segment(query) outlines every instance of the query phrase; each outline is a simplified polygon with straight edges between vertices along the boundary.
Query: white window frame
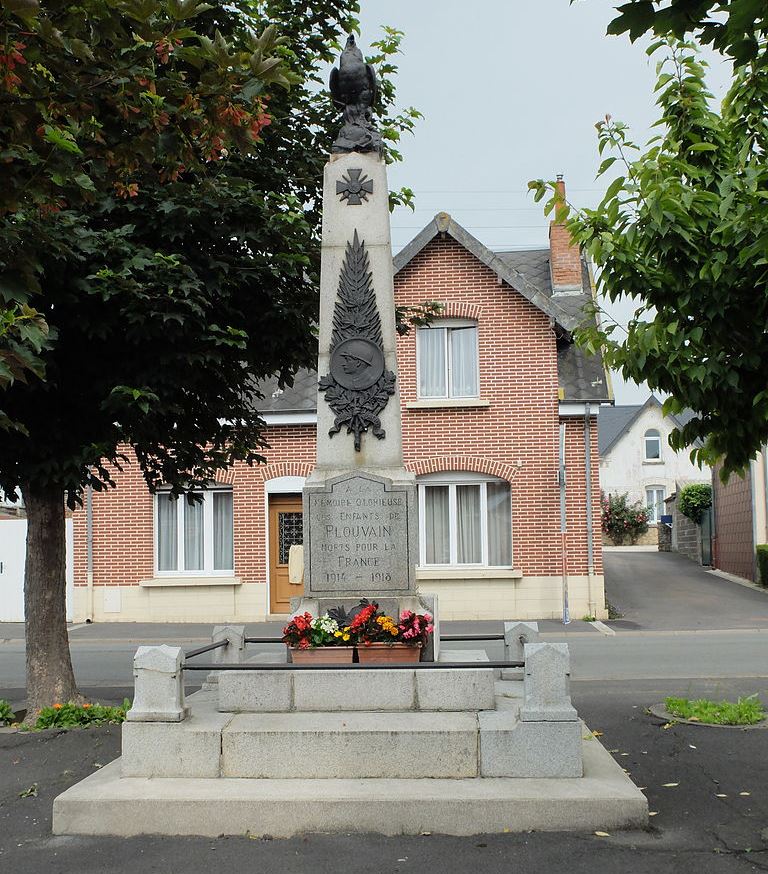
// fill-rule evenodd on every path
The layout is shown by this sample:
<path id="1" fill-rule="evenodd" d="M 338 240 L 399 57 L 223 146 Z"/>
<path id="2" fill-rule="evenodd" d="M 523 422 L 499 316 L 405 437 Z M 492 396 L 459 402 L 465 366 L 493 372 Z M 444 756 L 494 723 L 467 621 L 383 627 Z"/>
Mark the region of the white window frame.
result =
<path id="1" fill-rule="evenodd" d="M 493 568 L 512 569 L 513 565 L 488 565 L 487 499 L 487 484 L 505 483 L 510 489 L 510 512 L 511 510 L 511 488 L 508 481 L 495 477 L 478 475 L 470 472 L 455 472 L 451 474 L 432 474 L 421 477 L 417 480 L 418 498 L 419 542 L 419 566 L 423 568 L 457 568 L 462 569 Z M 426 560 L 426 536 L 425 489 L 434 486 L 449 486 L 449 564 L 428 564 Z M 456 489 L 460 485 L 479 485 L 480 491 L 481 563 L 458 563 L 457 521 L 458 522 Z M 510 531 L 510 552 L 514 557 L 514 545 L 512 531 Z"/>
<path id="2" fill-rule="evenodd" d="M 652 515 L 648 520 L 648 524 L 659 524 L 660 520 L 661 512 L 657 512 L 657 508 L 662 506 L 666 497 L 666 487 L 658 485 L 645 486 L 646 508 L 652 511 Z M 655 500 L 649 504 L 648 497 L 651 492 L 658 496 L 659 491 L 661 494 L 661 500 Z"/>
<path id="3" fill-rule="evenodd" d="M 456 399 L 463 398 L 480 398 L 479 345 L 479 330 L 477 321 L 469 319 L 439 319 L 431 322 L 429 327 L 418 328 L 416 332 L 416 375 L 417 399 L 424 400 Z M 451 337 L 452 329 L 471 328 L 476 328 L 475 365 L 476 393 L 469 395 L 454 394 L 452 390 L 451 351 Z M 424 332 L 437 329 L 445 329 L 444 351 L 446 395 L 421 395 L 421 337 Z"/>
<path id="4" fill-rule="evenodd" d="M 177 526 L 177 568 L 173 570 L 160 570 L 158 566 L 159 562 L 159 548 L 158 497 L 169 493 L 169 489 L 160 489 L 153 499 L 153 525 L 154 575 L 158 577 L 231 577 L 234 572 L 234 501 L 233 505 L 233 567 L 226 569 L 213 569 L 214 560 L 213 537 L 214 528 L 213 519 L 213 495 L 219 493 L 233 494 L 233 488 L 226 486 L 212 486 L 206 490 L 194 492 L 203 496 L 203 568 L 198 570 L 184 570 L 184 516 L 188 503 L 185 495 L 181 495 L 177 500 L 176 522 Z"/>
<path id="5" fill-rule="evenodd" d="M 643 437 L 644 457 L 644 461 L 648 462 L 657 463 L 662 461 L 662 446 L 661 435 L 658 429 L 647 429 Z M 649 457 L 648 452 L 648 443 L 652 440 L 658 442 L 658 457 Z"/>

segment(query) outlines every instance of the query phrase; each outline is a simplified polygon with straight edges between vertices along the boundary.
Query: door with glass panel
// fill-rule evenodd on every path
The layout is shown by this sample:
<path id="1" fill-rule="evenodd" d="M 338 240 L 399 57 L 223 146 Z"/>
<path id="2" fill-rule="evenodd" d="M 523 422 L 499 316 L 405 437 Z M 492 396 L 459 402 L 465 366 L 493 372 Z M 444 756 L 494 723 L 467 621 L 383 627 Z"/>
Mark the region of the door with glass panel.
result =
<path id="1" fill-rule="evenodd" d="M 301 545 L 303 541 L 302 495 L 281 495 L 269 497 L 269 543 L 270 565 L 270 613 L 287 614 L 290 610 L 290 598 L 302 595 L 303 587 L 301 582 L 292 584 L 289 580 L 288 569 L 289 552 L 292 545 Z"/>

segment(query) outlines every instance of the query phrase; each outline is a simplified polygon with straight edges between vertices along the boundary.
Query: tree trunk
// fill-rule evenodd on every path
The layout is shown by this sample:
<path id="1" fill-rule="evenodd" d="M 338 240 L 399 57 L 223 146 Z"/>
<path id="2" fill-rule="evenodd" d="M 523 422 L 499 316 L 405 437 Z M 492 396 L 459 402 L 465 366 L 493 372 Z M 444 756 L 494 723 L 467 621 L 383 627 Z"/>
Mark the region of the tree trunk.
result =
<path id="1" fill-rule="evenodd" d="M 66 550 L 64 496 L 63 489 L 50 485 L 41 486 L 29 484 L 23 491 L 27 514 L 27 536 L 24 593 L 26 653 L 27 703 L 27 721 L 33 719 L 39 710 L 54 703 L 81 699 L 76 687 L 71 660 L 66 622 Z"/>

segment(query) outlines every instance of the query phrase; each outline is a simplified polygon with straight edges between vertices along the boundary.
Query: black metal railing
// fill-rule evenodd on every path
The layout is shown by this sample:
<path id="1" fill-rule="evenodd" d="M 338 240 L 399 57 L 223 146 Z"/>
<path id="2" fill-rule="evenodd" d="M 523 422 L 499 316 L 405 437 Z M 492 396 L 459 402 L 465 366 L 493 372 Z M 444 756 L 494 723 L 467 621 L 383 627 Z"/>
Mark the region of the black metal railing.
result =
<path id="1" fill-rule="evenodd" d="M 205 663 L 188 664 L 187 660 L 229 644 L 226 638 L 189 651 L 185 655 L 184 670 L 196 671 L 245 670 L 273 671 L 300 670 L 353 670 L 418 669 L 489 669 L 522 668 L 526 665 L 524 661 L 514 661 L 500 660 L 477 662 L 421 662 L 388 664 L 384 663 L 319 663 L 305 664 L 283 663 Z M 450 634 L 440 635 L 441 642 L 505 641 L 505 634 Z M 244 637 L 244 644 L 283 644 L 283 637 Z"/>
<path id="2" fill-rule="evenodd" d="M 207 664 L 183 665 L 184 670 L 202 671 L 241 670 L 256 671 L 315 670 L 367 670 L 408 669 L 413 670 L 434 669 L 471 669 L 522 668 L 526 664 L 522 661 L 496 661 L 476 662 L 422 662 L 389 664 L 383 663 L 338 663 L 296 664 L 292 663 L 278 664 L 267 663 L 259 664 L 251 662 L 244 663 Z"/>
<path id="3" fill-rule="evenodd" d="M 185 660 L 192 658 L 205 653 L 219 648 L 228 646 L 230 641 L 226 638 L 211 643 L 189 651 L 185 653 Z"/>

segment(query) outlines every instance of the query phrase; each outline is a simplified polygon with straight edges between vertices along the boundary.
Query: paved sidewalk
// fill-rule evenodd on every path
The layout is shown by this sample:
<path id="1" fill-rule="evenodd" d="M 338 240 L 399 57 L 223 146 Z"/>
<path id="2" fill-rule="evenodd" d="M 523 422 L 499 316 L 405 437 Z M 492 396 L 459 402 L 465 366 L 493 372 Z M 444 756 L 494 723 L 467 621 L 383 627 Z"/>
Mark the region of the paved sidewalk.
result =
<path id="1" fill-rule="evenodd" d="M 643 709 L 681 688 L 643 681 L 639 683 L 576 683 L 573 699 L 592 730 L 602 731 L 601 741 L 647 793 L 652 811 L 657 811 L 649 831 L 616 833 L 604 838 L 593 834 L 535 833 L 456 838 L 434 835 L 394 838 L 365 835 L 315 835 L 287 840 L 272 840 L 264 836 L 218 839 L 151 837 L 131 838 L 55 838 L 50 835 L 51 804 L 56 795 L 119 754 L 119 729 L 111 726 L 80 733 L 0 734 L 0 870 L 23 874 L 37 874 L 42 870 L 88 874 L 132 874 L 137 871 L 204 872 L 229 869 L 284 874 L 335 874 L 350 867 L 361 874 L 405 874 L 409 872 L 508 874 L 519 871 L 546 872 L 561 870 L 573 874 L 717 874 L 768 870 L 768 729 L 742 731 L 677 725 L 666 730 Z M 729 682 L 731 695 L 768 690 L 754 681 Z M 717 688 L 703 682 L 689 686 L 689 693 L 717 694 Z M 37 797 L 18 797 L 37 783 Z"/>

